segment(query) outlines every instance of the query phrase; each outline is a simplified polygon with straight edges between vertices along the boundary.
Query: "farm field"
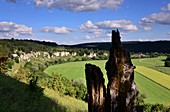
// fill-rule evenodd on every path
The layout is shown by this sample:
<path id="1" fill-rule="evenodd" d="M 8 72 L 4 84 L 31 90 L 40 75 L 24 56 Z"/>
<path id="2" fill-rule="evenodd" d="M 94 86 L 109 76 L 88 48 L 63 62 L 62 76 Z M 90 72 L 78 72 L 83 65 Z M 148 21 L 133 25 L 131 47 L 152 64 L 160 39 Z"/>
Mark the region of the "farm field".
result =
<path id="1" fill-rule="evenodd" d="M 146 96 L 145 102 L 148 103 L 158 103 L 169 104 L 170 102 L 170 90 L 167 89 L 156 83 L 149 79 L 145 77 L 141 74 L 137 72 L 135 72 L 135 81 L 140 92 L 145 94 Z"/>
<path id="2" fill-rule="evenodd" d="M 168 75 L 170 75 L 170 68 L 168 67 L 164 67 L 164 61 L 166 58 L 166 56 L 160 56 L 162 57 L 154 58 L 150 58 L 136 59 L 132 59 L 133 64 L 136 66 L 143 66 L 148 67 L 153 69 L 164 73 Z"/>
<path id="3" fill-rule="evenodd" d="M 169 88 L 170 82 L 170 76 L 166 75 L 165 73 L 169 74 L 168 73 L 170 70 L 170 68 L 163 67 L 163 61 L 161 61 L 167 57 L 158 57 L 160 58 L 156 58 L 138 59 L 134 59 L 132 60 L 134 65 L 138 67 L 137 68 L 135 71 L 135 81 L 137 85 L 140 92 L 146 94 L 147 99 L 146 97 L 145 102 L 148 103 L 161 103 L 165 104 L 170 103 L 170 90 L 165 88 Z M 107 78 L 105 68 L 106 59 L 101 61 L 88 61 L 72 62 L 55 65 L 48 67 L 44 72 L 49 74 L 56 73 L 61 74 L 69 79 L 76 79 L 83 78 L 85 82 L 85 75 L 84 71 L 85 67 L 85 64 L 88 63 L 94 64 L 100 67 L 103 73 L 106 80 L 105 82 L 107 85 Z M 165 75 L 162 77 L 156 78 L 161 74 Z M 159 71 L 163 70 L 165 69 L 164 73 L 159 72 Z M 164 78 L 165 77 L 167 77 L 165 79 L 168 80 L 164 82 Z M 151 75 L 146 77 L 147 73 Z M 160 80 L 155 80 L 158 79 Z M 143 66 L 143 70 L 142 68 Z"/>
<path id="4" fill-rule="evenodd" d="M 161 72 L 157 71 L 147 67 L 141 66 L 137 66 L 136 71 L 146 77 L 163 86 L 166 88 L 170 89 L 170 76 Z"/>

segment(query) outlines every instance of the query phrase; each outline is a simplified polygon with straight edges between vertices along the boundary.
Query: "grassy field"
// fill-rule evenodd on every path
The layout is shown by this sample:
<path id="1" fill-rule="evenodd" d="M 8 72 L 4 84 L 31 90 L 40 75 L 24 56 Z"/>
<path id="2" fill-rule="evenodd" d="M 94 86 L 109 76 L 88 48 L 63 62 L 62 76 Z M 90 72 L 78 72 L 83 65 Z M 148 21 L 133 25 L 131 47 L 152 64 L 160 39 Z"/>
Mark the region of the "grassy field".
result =
<path id="1" fill-rule="evenodd" d="M 170 68 L 168 67 L 164 67 L 164 60 L 167 58 L 164 56 L 160 56 L 162 57 L 154 58 L 150 58 L 136 59 L 132 59 L 133 64 L 136 66 L 143 66 L 148 67 L 153 69 L 164 73 L 170 75 Z"/>
<path id="2" fill-rule="evenodd" d="M 150 78 L 160 76 L 159 75 L 164 73 L 158 72 L 159 71 L 165 71 L 163 72 L 169 74 L 170 68 L 164 67 L 163 66 L 164 62 L 161 60 L 163 60 L 167 57 L 158 57 L 160 58 L 156 58 L 138 59 L 134 59 L 132 60 L 134 65 L 138 67 L 137 68 L 135 74 L 135 82 L 136 82 L 140 92 L 145 93 L 147 97 L 145 101 L 148 103 L 165 103 L 170 102 L 170 95 L 169 97 L 170 92 L 169 90 L 165 88 L 165 87 L 169 87 L 170 83 L 170 78 L 166 78 L 169 80 L 164 82 L 164 78 L 162 76 L 162 78 L 159 77 L 159 80 L 154 79 L 150 80 Z M 73 62 L 55 65 L 49 67 L 44 71 L 49 74 L 56 73 L 61 74 L 69 79 L 74 79 L 83 78 L 84 80 L 85 74 L 85 64 L 88 63 L 94 64 L 100 67 L 104 75 L 105 74 L 106 74 L 105 67 L 106 60 L 102 60 L 104 61 L 87 61 Z M 149 74 L 151 73 L 153 73 L 150 75 L 153 77 L 147 77 L 142 74 L 146 74 L 145 75 L 148 73 L 143 73 L 143 72 L 142 68 L 140 71 L 138 66 L 146 66 L 144 67 L 148 69 L 144 71 L 148 72 L 149 70 Z M 105 75 L 104 76 L 106 80 L 107 78 L 107 76 Z M 164 77 L 168 76 L 165 74 L 164 74 Z M 107 80 L 105 81 L 107 85 Z M 153 74 L 155 74 L 156 75 L 152 75 Z M 160 85 L 159 85 L 160 83 L 162 84 Z M 164 86 L 160 86 L 162 85 Z M 150 69 L 151 68 L 153 69 Z M 159 81 L 159 84 L 158 83 Z"/>
<path id="3" fill-rule="evenodd" d="M 149 79 L 145 77 L 141 74 L 137 72 L 135 72 L 135 81 L 140 92 L 145 94 L 147 98 L 145 100 L 146 103 L 161 103 L 166 104 L 170 102 L 170 91 L 167 89 L 156 83 Z"/>
<path id="4" fill-rule="evenodd" d="M 105 68 L 105 66 L 106 60 L 101 60 L 103 61 L 86 61 L 74 62 L 59 64 L 48 67 L 44 72 L 50 75 L 53 73 L 63 74 L 61 75 L 69 79 L 77 79 L 81 78 L 85 79 L 85 64 L 88 63 L 94 64 L 98 66 L 100 66 L 100 67 L 103 72 L 103 74 L 107 74 L 106 73 Z M 104 75 L 105 76 L 105 79 L 107 79 L 107 77 L 108 76 Z M 106 81 L 107 84 L 107 80 Z"/>
<path id="5" fill-rule="evenodd" d="M 147 67 L 141 66 L 137 66 L 136 71 L 146 77 L 150 79 L 163 86 L 166 88 L 170 89 L 170 76 L 161 72 L 157 71 Z"/>

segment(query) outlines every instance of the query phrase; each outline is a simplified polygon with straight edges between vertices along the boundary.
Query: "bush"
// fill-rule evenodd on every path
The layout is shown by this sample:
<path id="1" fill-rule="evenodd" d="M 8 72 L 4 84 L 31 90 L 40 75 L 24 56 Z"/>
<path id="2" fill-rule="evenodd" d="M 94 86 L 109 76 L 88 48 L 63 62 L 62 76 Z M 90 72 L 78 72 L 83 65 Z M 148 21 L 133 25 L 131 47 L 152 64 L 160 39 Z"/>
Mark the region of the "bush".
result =
<path id="1" fill-rule="evenodd" d="M 165 61 L 164 66 L 166 67 L 170 67 L 170 61 Z"/>
<path id="2" fill-rule="evenodd" d="M 170 67 L 170 57 L 167 57 L 164 64 L 165 67 Z"/>
<path id="3" fill-rule="evenodd" d="M 143 107 L 143 112 L 169 112 L 170 110 L 170 108 L 166 107 L 162 104 L 144 104 Z"/>
<path id="4" fill-rule="evenodd" d="M 37 77 L 32 77 L 32 78 L 29 82 L 29 89 L 33 92 L 37 93 L 41 95 L 43 94 L 43 90 L 45 89 L 38 87 L 37 83 L 38 79 L 38 75 Z"/>
<path id="5" fill-rule="evenodd" d="M 74 87 L 76 92 L 76 96 L 75 96 L 77 99 L 81 99 L 85 101 L 87 100 L 87 88 L 85 87 L 83 79 L 78 79 L 80 80 L 73 80 L 72 83 L 73 81 L 73 85 Z"/>
<path id="6" fill-rule="evenodd" d="M 15 57 L 15 62 L 18 63 L 19 63 L 19 57 Z"/>
<path id="7" fill-rule="evenodd" d="M 12 69 L 12 67 L 14 64 L 13 60 L 11 60 L 7 62 L 8 68 L 11 69 Z"/>

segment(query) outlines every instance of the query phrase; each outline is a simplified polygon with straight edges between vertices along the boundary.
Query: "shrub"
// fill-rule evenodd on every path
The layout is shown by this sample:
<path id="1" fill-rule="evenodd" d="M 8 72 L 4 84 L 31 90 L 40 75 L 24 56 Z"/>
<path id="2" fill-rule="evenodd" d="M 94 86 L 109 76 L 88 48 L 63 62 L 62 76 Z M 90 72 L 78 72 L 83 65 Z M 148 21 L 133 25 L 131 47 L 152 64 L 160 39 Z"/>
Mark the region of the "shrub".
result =
<path id="1" fill-rule="evenodd" d="M 170 67 L 170 56 L 166 58 L 164 65 L 166 67 Z"/>
<path id="2" fill-rule="evenodd" d="M 45 89 L 39 87 L 37 84 L 38 78 L 38 76 L 34 77 L 33 76 L 29 83 L 29 88 L 31 91 L 42 95 L 43 94 L 43 90 Z"/>
<path id="3" fill-rule="evenodd" d="M 165 61 L 164 66 L 166 67 L 170 67 L 170 61 Z"/>

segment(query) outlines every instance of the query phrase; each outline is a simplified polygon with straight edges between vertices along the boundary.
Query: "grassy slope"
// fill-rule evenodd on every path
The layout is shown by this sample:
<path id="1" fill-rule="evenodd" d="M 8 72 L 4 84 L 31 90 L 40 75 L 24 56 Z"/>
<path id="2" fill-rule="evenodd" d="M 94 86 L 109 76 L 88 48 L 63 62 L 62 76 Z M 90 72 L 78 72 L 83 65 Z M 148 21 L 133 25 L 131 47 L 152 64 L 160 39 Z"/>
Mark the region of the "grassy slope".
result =
<path id="1" fill-rule="evenodd" d="M 1 74 L 0 75 L 0 112 L 61 112 L 65 111 L 63 112 L 87 111 L 87 104 L 84 102 L 80 100 L 66 96 L 61 96 L 56 92 L 52 90 L 46 89 L 44 91 L 44 96 L 43 94 L 35 93 L 29 90 L 29 86 L 28 85 L 24 83 L 14 79 L 8 76 Z M 75 105 L 75 104 L 79 104 L 80 105 Z"/>

